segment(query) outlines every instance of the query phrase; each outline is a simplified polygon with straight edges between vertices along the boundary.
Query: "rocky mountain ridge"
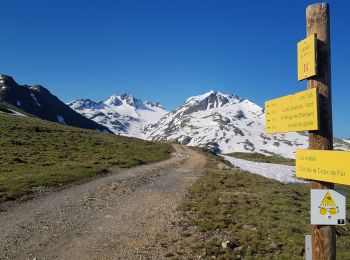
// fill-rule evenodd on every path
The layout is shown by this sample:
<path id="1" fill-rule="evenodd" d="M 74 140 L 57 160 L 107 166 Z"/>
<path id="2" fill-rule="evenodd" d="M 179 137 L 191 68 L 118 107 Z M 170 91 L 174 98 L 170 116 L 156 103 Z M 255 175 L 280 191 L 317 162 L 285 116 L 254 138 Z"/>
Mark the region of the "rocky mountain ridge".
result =
<path id="1" fill-rule="evenodd" d="M 30 85 L 19 85 L 12 77 L 5 75 L 0 75 L 0 103 L 8 104 L 26 113 L 42 119 L 62 124 L 105 132 L 111 133 L 111 131 L 106 127 L 97 123 L 92 120 L 88 119 L 75 111 L 65 104 L 44 87 L 40 85 L 28 86 Z"/>
<path id="2" fill-rule="evenodd" d="M 26 85 L 22 86 L 17 84 L 10 76 L 0 75 L 0 103 L 7 104 L 17 108 L 22 112 L 47 120 L 63 124 L 145 139 L 157 141 L 174 141 L 186 145 L 204 147 L 216 153 L 243 152 L 255 152 L 276 155 L 293 158 L 297 148 L 302 149 L 308 147 L 308 139 L 307 134 L 302 132 L 298 133 L 265 134 L 265 114 L 263 109 L 259 106 L 247 99 L 243 99 L 233 94 L 223 93 L 211 90 L 201 95 L 190 97 L 180 106 L 169 112 L 159 103 L 135 98 L 132 94 L 125 93 L 120 95 L 113 95 L 104 101 L 94 101 L 90 99 L 78 99 L 66 105 L 53 95 L 45 88 L 39 85 L 31 86 Z M 341 150 L 350 150 L 350 139 L 339 139 L 335 138 L 334 149 Z"/>

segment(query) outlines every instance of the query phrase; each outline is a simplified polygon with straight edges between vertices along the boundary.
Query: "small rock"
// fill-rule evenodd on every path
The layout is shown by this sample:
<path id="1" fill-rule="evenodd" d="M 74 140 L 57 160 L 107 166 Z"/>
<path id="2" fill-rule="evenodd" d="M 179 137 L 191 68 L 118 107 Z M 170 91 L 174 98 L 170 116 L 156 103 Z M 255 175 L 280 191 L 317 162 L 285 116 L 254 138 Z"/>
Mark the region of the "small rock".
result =
<path id="1" fill-rule="evenodd" d="M 228 243 L 229 245 L 230 241 L 226 241 L 222 242 L 222 247 L 224 248 L 228 248 Z"/>
<path id="2" fill-rule="evenodd" d="M 238 246 L 238 245 L 233 242 L 232 242 L 228 240 L 223 242 L 222 241 L 222 246 L 225 250 L 226 248 L 231 249 L 235 249 L 235 251 Z"/>
<path id="3" fill-rule="evenodd" d="M 223 163 L 218 163 L 217 167 L 218 167 L 219 170 L 230 170 L 231 168 L 231 167 Z"/>
<path id="4" fill-rule="evenodd" d="M 174 256 L 174 254 L 170 252 L 166 254 L 165 253 L 165 257 L 170 257 Z"/>
<path id="5" fill-rule="evenodd" d="M 191 236 L 191 233 L 189 232 L 185 232 L 181 234 L 183 237 L 187 237 Z"/>

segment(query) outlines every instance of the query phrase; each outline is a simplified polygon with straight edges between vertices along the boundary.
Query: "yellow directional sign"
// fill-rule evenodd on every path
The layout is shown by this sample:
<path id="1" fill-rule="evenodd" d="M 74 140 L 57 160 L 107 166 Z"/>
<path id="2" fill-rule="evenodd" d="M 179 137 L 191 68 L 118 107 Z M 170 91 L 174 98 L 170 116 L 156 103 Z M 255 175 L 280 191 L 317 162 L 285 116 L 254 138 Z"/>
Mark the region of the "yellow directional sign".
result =
<path id="1" fill-rule="evenodd" d="M 319 130 L 318 95 L 318 91 L 316 87 L 305 91 L 271 100 L 265 102 L 266 122 L 266 133 L 292 132 L 295 131 Z"/>
<path id="2" fill-rule="evenodd" d="M 297 46 L 298 68 L 298 81 L 317 75 L 317 58 L 316 54 L 317 44 L 316 34 L 313 34 L 305 39 L 299 42 L 298 42 Z"/>
<path id="3" fill-rule="evenodd" d="M 350 152 L 337 151 L 321 150 L 296 150 L 296 176 L 302 178 L 323 181 L 342 184 L 350 185 Z"/>

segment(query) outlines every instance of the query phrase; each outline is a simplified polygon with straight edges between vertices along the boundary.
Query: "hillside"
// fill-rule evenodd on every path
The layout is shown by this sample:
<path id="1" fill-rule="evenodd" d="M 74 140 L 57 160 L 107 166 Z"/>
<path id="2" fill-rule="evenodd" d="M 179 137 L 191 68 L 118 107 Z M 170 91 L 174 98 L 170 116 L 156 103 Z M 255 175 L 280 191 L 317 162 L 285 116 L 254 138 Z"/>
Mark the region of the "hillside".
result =
<path id="1" fill-rule="evenodd" d="M 0 74 L 0 103 L 7 105 L 33 116 L 46 120 L 66 125 L 95 130 L 111 133 L 111 132 L 107 127 L 100 125 L 92 120 L 86 118 L 73 110 L 55 96 L 47 89 L 39 85 L 30 86 L 26 85 L 19 85 L 12 77 Z"/>
<path id="2" fill-rule="evenodd" d="M 100 133 L 99 132 L 61 125 L 30 117 L 17 116 L 0 113 L 0 186 L 0 200 L 6 200 L 15 198 L 19 196 L 32 193 L 50 186 L 60 186 L 64 184 L 108 172 L 108 167 L 128 167 L 162 160 L 168 157 L 171 149 L 168 145 L 131 138 Z"/>

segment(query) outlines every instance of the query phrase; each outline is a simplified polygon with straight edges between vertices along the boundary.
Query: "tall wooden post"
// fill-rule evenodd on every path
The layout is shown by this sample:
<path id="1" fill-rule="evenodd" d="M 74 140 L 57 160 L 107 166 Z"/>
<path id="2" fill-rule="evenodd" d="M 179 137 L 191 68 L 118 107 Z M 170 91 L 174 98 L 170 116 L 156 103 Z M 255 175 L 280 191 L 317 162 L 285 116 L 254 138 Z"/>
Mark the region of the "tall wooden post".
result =
<path id="1" fill-rule="evenodd" d="M 331 71 L 330 38 L 330 28 L 329 5 L 326 3 L 317 3 L 307 7 L 306 12 L 306 22 L 307 36 L 316 33 L 317 37 L 317 57 L 318 71 L 317 76 L 313 77 L 308 80 L 308 88 L 313 88 L 318 87 L 320 95 L 319 99 L 320 103 L 320 131 L 309 131 L 309 149 L 316 150 L 333 150 L 332 110 L 331 93 Z M 312 245 L 312 250 L 313 260 L 336 259 L 336 247 L 335 226 L 317 225 L 311 225 Z M 325 182 L 311 181 L 310 188 L 313 189 L 334 189 L 334 184 Z"/>

